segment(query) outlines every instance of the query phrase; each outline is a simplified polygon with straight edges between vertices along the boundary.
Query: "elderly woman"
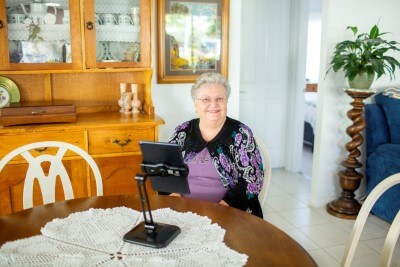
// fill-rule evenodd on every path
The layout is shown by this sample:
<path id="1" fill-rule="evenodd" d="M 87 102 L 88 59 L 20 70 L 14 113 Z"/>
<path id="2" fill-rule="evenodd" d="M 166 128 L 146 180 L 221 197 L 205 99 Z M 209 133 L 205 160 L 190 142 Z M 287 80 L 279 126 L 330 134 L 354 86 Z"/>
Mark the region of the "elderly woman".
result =
<path id="1" fill-rule="evenodd" d="M 227 102 L 231 91 L 229 83 L 222 75 L 215 73 L 202 74 L 192 87 L 191 92 L 196 111 L 199 117 L 179 125 L 176 129 L 170 142 L 179 144 L 182 148 L 184 159 L 189 168 L 188 180 L 191 193 L 185 197 L 200 199 L 234 207 L 251 213 L 262 218 L 262 211 L 258 198 L 263 182 L 263 168 L 261 155 L 256 145 L 253 134 L 249 127 L 242 123 L 227 116 Z"/>

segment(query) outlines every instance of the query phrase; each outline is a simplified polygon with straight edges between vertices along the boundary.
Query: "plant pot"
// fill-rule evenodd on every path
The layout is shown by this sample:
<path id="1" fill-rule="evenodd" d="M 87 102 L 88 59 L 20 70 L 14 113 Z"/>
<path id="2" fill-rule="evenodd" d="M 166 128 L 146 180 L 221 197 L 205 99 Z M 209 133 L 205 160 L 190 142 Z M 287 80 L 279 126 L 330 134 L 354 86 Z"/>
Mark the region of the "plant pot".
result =
<path id="1" fill-rule="evenodd" d="M 348 80 L 350 88 L 357 89 L 368 89 L 370 88 L 375 77 L 375 72 L 372 76 L 368 76 L 366 72 L 362 72 L 362 73 L 357 74 L 355 78 L 352 80 Z"/>

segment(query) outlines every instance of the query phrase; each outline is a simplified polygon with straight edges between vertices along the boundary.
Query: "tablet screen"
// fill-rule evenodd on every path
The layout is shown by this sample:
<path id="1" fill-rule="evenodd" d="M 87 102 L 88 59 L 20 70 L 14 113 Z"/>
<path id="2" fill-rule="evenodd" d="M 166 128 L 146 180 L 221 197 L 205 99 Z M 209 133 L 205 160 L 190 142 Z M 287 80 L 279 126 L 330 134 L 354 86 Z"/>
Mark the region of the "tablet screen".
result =
<path id="1" fill-rule="evenodd" d="M 190 192 L 187 179 L 188 171 L 187 165 L 183 161 L 181 148 L 178 144 L 174 144 L 161 142 L 156 142 L 140 141 L 139 144 L 142 152 L 143 160 L 141 165 L 144 172 L 148 174 L 152 185 L 153 189 L 157 191 L 172 193 L 189 194 Z"/>

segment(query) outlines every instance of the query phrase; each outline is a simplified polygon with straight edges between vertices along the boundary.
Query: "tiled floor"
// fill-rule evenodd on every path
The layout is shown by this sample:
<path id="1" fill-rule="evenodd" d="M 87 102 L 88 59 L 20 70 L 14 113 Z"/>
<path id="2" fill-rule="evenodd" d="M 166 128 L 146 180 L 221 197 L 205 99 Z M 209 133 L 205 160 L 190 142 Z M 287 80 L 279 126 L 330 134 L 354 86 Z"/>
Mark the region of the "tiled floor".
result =
<path id="1" fill-rule="evenodd" d="M 341 219 L 330 215 L 325 211 L 325 207 L 314 208 L 308 205 L 311 188 L 310 180 L 299 174 L 285 171 L 281 169 L 273 169 L 270 183 L 265 203 L 263 203 L 264 219 L 281 229 L 301 244 L 321 267 L 339 266 L 344 250 L 351 232 L 354 221 Z M 370 214 L 367 222 L 354 258 L 352 266 L 358 267 L 379 266 L 380 251 L 390 225 L 386 222 Z M 392 266 L 400 266 L 400 240 L 395 250 Z"/>

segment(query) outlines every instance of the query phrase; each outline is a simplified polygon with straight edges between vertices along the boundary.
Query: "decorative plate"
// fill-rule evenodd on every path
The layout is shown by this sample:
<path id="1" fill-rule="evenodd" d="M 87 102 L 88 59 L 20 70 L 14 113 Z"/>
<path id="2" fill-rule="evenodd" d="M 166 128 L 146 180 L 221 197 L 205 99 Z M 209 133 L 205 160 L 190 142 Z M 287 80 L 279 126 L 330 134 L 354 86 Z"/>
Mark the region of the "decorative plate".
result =
<path id="1" fill-rule="evenodd" d="M 12 103 L 20 102 L 20 93 L 17 85 L 10 79 L 6 77 L 2 76 L 0 76 L 0 89 L 5 89 L 1 91 L 6 95 L 5 91 L 8 91 L 9 95 L 9 102 Z M 1 101 L 3 105 L 3 103 L 1 100 L 0 103 Z"/>
<path id="2" fill-rule="evenodd" d="M 2 108 L 6 106 L 10 103 L 10 94 L 6 88 L 0 87 L 0 108 Z"/>
<path id="3" fill-rule="evenodd" d="M 43 19 L 46 25 L 47 24 L 52 25 L 56 23 L 56 16 L 50 13 L 47 13 L 43 18 Z"/>
<path id="4" fill-rule="evenodd" d="M 125 52 L 129 51 L 133 52 L 133 43 L 129 42 L 110 42 L 109 45 L 109 50 L 110 54 L 112 57 L 112 59 L 122 61 L 125 59 Z"/>

